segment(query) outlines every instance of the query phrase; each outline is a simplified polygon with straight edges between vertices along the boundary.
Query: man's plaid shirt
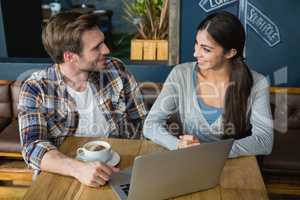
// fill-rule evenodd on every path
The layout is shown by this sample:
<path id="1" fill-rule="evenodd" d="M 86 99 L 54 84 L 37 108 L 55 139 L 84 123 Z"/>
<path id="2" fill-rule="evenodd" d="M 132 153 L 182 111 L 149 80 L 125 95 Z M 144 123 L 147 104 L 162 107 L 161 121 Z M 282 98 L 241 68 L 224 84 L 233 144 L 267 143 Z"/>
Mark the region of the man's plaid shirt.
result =
<path id="1" fill-rule="evenodd" d="M 79 115 L 76 109 L 76 104 L 73 98 L 68 94 L 62 73 L 61 73 L 58 65 L 53 65 L 44 70 L 35 73 L 22 85 L 19 98 L 19 103 L 18 107 L 19 111 L 18 115 L 21 144 L 23 148 L 22 152 L 24 159 L 28 165 L 34 169 L 40 170 L 40 163 L 43 156 L 47 151 L 57 148 L 63 141 L 65 137 L 75 135 L 79 120 Z M 122 62 L 116 59 L 111 59 L 106 69 L 99 72 L 91 72 L 88 79 L 99 107 L 103 114 L 109 125 L 107 137 L 126 138 L 138 138 L 141 136 L 142 124 L 147 112 L 143 103 L 142 95 L 134 78 L 125 68 Z M 128 131 L 128 127 L 131 127 L 132 131 Z"/>

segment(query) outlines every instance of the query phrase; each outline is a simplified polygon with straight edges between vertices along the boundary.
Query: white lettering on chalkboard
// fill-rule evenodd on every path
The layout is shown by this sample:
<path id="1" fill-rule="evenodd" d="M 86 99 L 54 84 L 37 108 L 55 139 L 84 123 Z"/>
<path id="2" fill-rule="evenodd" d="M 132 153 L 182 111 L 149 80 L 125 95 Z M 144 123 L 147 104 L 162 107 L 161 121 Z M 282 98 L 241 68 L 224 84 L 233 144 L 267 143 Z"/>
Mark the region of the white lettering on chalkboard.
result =
<path id="1" fill-rule="evenodd" d="M 246 2 L 241 4 L 240 9 L 242 6 L 243 10 L 241 14 L 240 12 L 240 16 L 245 15 L 246 21 L 244 25 L 246 30 L 248 24 L 270 47 L 274 47 L 276 45 L 280 42 L 280 36 L 279 29 L 276 24 L 261 11 L 252 4 L 246 0 L 244 1 Z M 238 1 L 236 0 L 202 0 L 199 2 L 199 6 L 206 12 L 210 12 L 217 9 L 229 4 L 236 2 Z"/>
<path id="2" fill-rule="evenodd" d="M 273 47 L 280 42 L 280 36 L 279 29 L 275 23 L 258 9 L 255 6 L 248 2 L 247 9 L 247 23 L 264 41 L 271 47 Z"/>
<path id="3" fill-rule="evenodd" d="M 229 4 L 239 1 L 237 0 L 202 0 L 199 2 L 199 6 L 206 12 L 210 12 L 217 9 Z"/>

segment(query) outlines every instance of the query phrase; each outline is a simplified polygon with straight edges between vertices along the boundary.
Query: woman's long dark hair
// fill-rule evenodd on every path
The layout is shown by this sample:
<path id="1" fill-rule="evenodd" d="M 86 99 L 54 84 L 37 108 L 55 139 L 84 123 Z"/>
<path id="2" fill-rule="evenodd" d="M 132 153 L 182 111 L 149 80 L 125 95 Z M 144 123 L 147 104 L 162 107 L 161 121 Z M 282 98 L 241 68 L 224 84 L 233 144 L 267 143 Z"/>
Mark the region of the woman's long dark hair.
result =
<path id="1" fill-rule="evenodd" d="M 206 29 L 207 31 L 217 43 L 223 47 L 225 52 L 229 51 L 231 49 L 236 49 L 237 53 L 231 60 L 230 79 L 230 84 L 226 91 L 223 117 L 224 133 L 224 138 L 233 138 L 238 139 L 247 136 L 249 132 L 247 125 L 247 104 L 253 83 L 253 78 L 248 67 L 244 62 L 243 53 L 245 42 L 245 32 L 243 26 L 237 17 L 228 12 L 223 11 L 221 12 L 214 13 L 206 17 L 198 26 L 197 31 Z"/>

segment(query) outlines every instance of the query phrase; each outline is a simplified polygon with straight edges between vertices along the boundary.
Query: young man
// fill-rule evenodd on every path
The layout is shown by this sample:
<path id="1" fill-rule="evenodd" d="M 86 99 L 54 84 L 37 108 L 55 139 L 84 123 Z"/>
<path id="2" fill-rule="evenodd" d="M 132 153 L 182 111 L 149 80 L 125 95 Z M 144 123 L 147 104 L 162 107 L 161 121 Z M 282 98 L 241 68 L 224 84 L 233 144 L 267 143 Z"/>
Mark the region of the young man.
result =
<path id="1" fill-rule="evenodd" d="M 119 60 L 107 57 L 110 52 L 104 41 L 104 36 L 97 26 L 98 21 L 95 15 L 82 15 L 78 13 L 66 12 L 52 17 L 44 30 L 42 35 L 44 47 L 53 60 L 55 64 L 42 71 L 34 73 L 22 86 L 19 101 L 19 127 L 24 159 L 29 166 L 38 171 L 42 170 L 57 173 L 74 177 L 84 184 L 95 187 L 105 184 L 111 174 L 119 169 L 100 162 L 85 163 L 68 157 L 56 149 L 63 141 L 66 136 L 98 136 L 124 138 L 139 138 L 143 120 L 146 114 L 141 94 L 134 78 Z M 135 132 L 129 131 L 125 127 L 132 127 Z"/>

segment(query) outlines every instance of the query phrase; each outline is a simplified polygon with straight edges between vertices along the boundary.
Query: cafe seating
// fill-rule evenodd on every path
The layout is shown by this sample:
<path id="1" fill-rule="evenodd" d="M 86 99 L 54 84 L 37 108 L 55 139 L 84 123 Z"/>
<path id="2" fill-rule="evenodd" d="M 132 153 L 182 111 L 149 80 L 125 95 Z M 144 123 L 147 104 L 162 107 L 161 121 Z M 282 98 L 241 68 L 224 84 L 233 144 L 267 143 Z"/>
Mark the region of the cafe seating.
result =
<path id="1" fill-rule="evenodd" d="M 300 95 L 291 92 L 287 95 L 286 93 L 277 92 L 275 96 L 274 91 L 273 91 L 270 99 L 273 113 L 274 121 L 274 131 L 275 137 L 272 155 L 266 156 L 262 159 L 263 171 L 267 173 L 281 173 L 293 175 L 299 175 L 300 163 L 300 147 L 299 149 L 300 135 L 299 131 L 300 129 Z"/>
<path id="2" fill-rule="evenodd" d="M 18 95 L 20 87 L 15 87 L 14 88 L 15 84 L 11 84 L 13 81 L 7 81 L 1 80 L 0 83 L 0 150 L 0 199 L 4 198 L 8 198 L 21 199 L 25 193 L 28 187 L 31 183 L 33 174 L 32 170 L 28 168 L 22 158 L 21 151 L 20 141 L 18 132 L 16 116 L 17 116 L 16 107 L 12 105 L 16 105 L 18 99 Z M 17 90 L 15 93 L 15 88 Z"/>
<path id="3" fill-rule="evenodd" d="M 258 156 L 259 165 L 268 187 L 268 183 L 274 183 L 274 180 L 269 177 L 286 177 L 286 180 L 298 180 L 297 185 L 299 188 L 300 166 L 300 93 L 298 89 L 271 88 L 270 95 L 271 107 L 274 119 L 274 145 L 272 153 L 266 156 Z M 2 129 L 0 136 L 0 182 L 3 177 L 3 168 L 1 167 L 3 159 L 12 158 L 20 159 L 17 162 L 23 162 L 23 165 L 18 164 L 16 168 L 11 167 L 4 169 L 5 173 L 9 172 L 15 175 L 16 172 L 26 174 L 26 178 L 22 178 L 28 181 L 32 175 L 31 170 L 27 168 L 21 158 L 20 149 L 21 151 L 20 140 L 18 131 L 17 116 L 17 110 L 18 96 L 22 82 L 18 81 L 2 81 L 0 84 L 0 129 Z M 140 87 L 144 96 L 144 101 L 147 109 L 150 109 L 161 90 L 162 84 L 147 82 L 140 83 Z M 176 116 L 170 118 L 170 123 L 168 124 L 175 123 L 179 126 L 180 124 L 176 122 Z M 180 134 L 180 128 L 176 127 L 174 134 Z"/>
<path id="4" fill-rule="evenodd" d="M 272 153 L 266 156 L 258 156 L 258 160 L 269 194 L 279 195 L 284 194 L 294 196 L 296 195 L 298 199 L 300 195 L 300 92 L 299 88 L 271 88 L 270 97 L 271 108 L 274 121 L 274 143 Z"/>
<path id="5" fill-rule="evenodd" d="M 10 122 L 11 118 L 10 101 L 10 96 L 8 95 L 0 95 L 0 133 Z M 1 81 L 0 84 L 0 94 L 9 94 L 9 83 L 12 81 Z"/>

